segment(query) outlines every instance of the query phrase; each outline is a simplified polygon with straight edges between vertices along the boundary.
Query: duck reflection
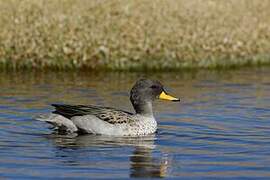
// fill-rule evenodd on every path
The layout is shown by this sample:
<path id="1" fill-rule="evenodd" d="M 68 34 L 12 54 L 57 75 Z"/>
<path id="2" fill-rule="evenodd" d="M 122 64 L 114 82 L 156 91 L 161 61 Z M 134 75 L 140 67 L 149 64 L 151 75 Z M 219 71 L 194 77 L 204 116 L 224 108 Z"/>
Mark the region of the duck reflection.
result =
<path id="1" fill-rule="evenodd" d="M 155 135 L 153 135 L 142 137 L 111 137 L 105 136 L 85 135 L 81 136 L 73 135 L 63 135 L 56 134 L 48 136 L 53 142 L 59 150 L 64 151 L 67 149 L 72 149 L 73 151 L 77 149 L 81 149 L 85 147 L 89 147 L 97 149 L 101 149 L 108 147 L 112 148 L 127 147 L 134 147 L 134 149 L 129 156 L 130 172 L 130 177 L 166 177 L 167 173 L 170 164 L 168 157 L 160 152 L 155 151 L 156 146 L 154 143 L 155 139 Z M 79 159 L 81 158 L 77 157 L 72 159 L 66 157 L 73 154 L 58 152 L 58 155 L 67 159 L 68 160 L 64 162 L 70 165 L 80 165 Z M 110 154 L 107 155 L 110 156 Z"/>
<path id="2" fill-rule="evenodd" d="M 130 158 L 130 165 L 131 163 L 130 170 L 130 177 L 165 177 L 167 173 L 169 162 L 168 158 L 167 156 L 159 157 L 153 157 L 152 154 L 152 150 L 147 148 L 137 147 L 134 151 Z"/>

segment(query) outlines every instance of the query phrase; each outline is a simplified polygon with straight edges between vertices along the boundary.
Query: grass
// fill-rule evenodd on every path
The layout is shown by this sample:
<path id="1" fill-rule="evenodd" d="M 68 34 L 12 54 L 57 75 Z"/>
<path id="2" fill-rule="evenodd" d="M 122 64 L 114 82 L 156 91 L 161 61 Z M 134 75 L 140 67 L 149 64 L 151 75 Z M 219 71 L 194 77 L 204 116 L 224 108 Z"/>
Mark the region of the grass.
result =
<path id="1" fill-rule="evenodd" d="M 22 69 L 26 68 L 49 69 L 72 69 L 77 68 L 123 70 L 156 70 L 190 68 L 211 68 L 263 64 L 270 64 L 270 0 L 264 0 L 170 0 L 140 0 L 136 1 L 128 0 L 37 0 L 0 0 L 0 67 L 6 69 Z"/>

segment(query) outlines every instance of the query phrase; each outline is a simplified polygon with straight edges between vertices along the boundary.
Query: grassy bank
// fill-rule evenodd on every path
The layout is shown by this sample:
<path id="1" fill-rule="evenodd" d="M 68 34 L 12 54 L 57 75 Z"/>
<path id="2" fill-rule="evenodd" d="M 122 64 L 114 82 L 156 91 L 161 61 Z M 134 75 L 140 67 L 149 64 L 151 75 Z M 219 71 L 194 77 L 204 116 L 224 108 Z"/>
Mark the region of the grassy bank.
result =
<path id="1" fill-rule="evenodd" d="M 0 0 L 0 63 L 2 68 L 52 68 L 57 69 L 84 68 L 128 70 L 133 69 L 168 69 L 206 67 L 208 68 L 236 66 L 251 64 L 270 64 L 270 0 L 221 0 L 217 1 L 209 0 L 140 0 L 136 1 L 122 0 L 37 0 Z"/>

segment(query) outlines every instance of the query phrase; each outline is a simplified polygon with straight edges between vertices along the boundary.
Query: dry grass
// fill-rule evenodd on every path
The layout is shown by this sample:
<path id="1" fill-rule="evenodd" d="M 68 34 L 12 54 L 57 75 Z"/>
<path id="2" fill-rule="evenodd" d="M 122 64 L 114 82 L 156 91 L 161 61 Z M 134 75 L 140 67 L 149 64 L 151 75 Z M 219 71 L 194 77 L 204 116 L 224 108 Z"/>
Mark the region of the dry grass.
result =
<path id="1" fill-rule="evenodd" d="M 270 0 L 135 0 L 52 0 L 0 0 L 0 61 L 3 68 L 55 68 L 59 69 L 74 68 L 99 68 L 125 70 L 134 69 L 176 69 L 186 67 L 190 68 L 197 67 L 224 67 L 236 65 L 270 63 Z"/>

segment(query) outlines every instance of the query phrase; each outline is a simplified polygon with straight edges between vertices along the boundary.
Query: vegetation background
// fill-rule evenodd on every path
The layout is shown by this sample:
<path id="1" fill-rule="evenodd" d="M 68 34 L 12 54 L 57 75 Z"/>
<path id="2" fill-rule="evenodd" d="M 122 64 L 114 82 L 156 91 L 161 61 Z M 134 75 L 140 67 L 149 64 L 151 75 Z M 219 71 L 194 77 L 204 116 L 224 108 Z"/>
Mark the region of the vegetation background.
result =
<path id="1" fill-rule="evenodd" d="M 56 0 L 0 0 L 0 65 L 2 69 L 22 69 L 26 68 L 57 69 L 71 69 L 78 68 L 116 70 L 165 70 L 185 68 L 212 68 L 259 64 L 270 64 L 270 0 L 135 0 Z"/>

